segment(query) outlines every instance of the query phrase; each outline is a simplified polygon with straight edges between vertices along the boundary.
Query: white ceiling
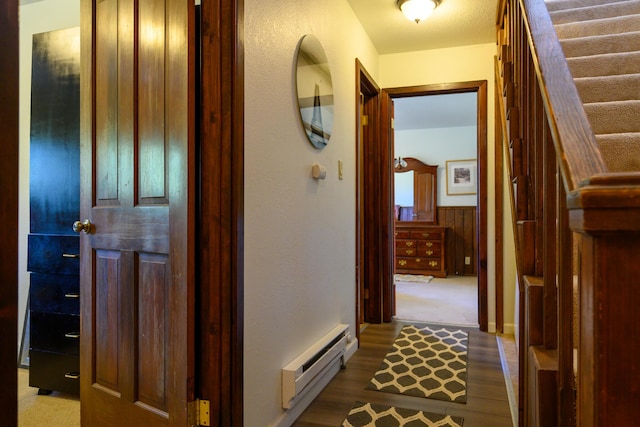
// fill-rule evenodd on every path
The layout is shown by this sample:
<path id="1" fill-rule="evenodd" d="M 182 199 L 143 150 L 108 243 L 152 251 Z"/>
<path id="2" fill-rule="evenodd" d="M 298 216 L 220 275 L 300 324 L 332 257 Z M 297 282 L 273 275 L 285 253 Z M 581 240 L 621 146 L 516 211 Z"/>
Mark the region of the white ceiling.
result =
<path id="1" fill-rule="evenodd" d="M 462 93 L 399 98 L 394 99 L 394 127 L 396 131 L 416 129 L 457 127 L 464 126 L 477 126 L 477 95 L 474 91 L 469 93 Z"/>
<path id="2" fill-rule="evenodd" d="M 417 24 L 407 19 L 401 12 L 397 5 L 397 0 L 347 0 L 378 51 L 380 55 L 406 52 L 447 48 L 466 45 L 496 43 L 496 17 L 498 0 L 442 0 L 428 19 Z M 437 95 L 395 99 L 395 130 L 434 128 L 439 128 L 476 125 L 476 93 L 461 94 Z"/>
<path id="3" fill-rule="evenodd" d="M 442 0 L 428 19 L 417 24 L 407 19 L 401 12 L 397 5 L 397 0 L 347 0 L 367 33 L 381 55 L 395 53 L 435 49 L 477 44 L 495 43 L 496 31 L 497 0 Z"/>

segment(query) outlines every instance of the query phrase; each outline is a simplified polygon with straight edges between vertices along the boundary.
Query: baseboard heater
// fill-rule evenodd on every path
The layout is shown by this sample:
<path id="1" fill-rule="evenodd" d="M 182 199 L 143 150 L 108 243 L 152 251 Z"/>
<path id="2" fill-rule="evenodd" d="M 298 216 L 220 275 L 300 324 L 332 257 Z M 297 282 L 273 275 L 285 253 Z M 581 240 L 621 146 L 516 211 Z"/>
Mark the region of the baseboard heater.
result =
<path id="1" fill-rule="evenodd" d="M 324 374 L 337 362 L 344 364 L 344 357 L 348 335 L 348 325 L 340 324 L 282 369 L 282 404 L 283 408 L 288 409 L 292 408 L 311 385 Z"/>

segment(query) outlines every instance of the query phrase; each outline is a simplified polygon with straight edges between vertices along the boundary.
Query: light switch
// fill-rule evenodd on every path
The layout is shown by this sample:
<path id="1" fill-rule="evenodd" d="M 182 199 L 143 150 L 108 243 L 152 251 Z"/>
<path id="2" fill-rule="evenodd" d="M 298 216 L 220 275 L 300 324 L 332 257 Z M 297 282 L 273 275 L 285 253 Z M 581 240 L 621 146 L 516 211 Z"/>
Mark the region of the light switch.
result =
<path id="1" fill-rule="evenodd" d="M 469 257 L 465 257 L 465 265 L 470 265 L 471 263 L 471 258 Z"/>

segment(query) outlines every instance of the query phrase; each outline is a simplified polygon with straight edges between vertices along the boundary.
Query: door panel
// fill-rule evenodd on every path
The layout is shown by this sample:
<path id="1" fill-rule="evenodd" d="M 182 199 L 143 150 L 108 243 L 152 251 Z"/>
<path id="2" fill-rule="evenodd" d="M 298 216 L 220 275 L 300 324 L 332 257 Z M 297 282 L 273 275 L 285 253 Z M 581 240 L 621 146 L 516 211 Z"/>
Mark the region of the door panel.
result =
<path id="1" fill-rule="evenodd" d="M 194 41 L 194 6 L 180 0 L 157 0 L 141 2 L 130 0 L 82 0 L 82 64 L 81 218 L 92 222 L 90 233 L 81 233 L 81 415 L 83 425 L 98 426 L 175 426 L 187 424 L 186 404 L 193 399 L 194 347 L 194 175 L 194 60 L 190 46 Z"/>

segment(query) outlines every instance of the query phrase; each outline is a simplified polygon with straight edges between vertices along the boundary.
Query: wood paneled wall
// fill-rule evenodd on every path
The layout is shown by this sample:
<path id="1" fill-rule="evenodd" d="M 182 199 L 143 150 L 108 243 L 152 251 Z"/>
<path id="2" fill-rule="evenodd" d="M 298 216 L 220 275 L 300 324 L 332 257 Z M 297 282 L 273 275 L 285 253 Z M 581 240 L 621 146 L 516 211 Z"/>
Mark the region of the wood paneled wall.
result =
<path id="1" fill-rule="evenodd" d="M 462 275 L 477 276 L 477 259 L 476 206 L 457 206 L 455 207 L 438 207 L 438 225 L 447 227 L 446 240 L 446 267 L 448 275 Z M 470 257 L 470 265 L 465 265 L 465 257 Z"/>

